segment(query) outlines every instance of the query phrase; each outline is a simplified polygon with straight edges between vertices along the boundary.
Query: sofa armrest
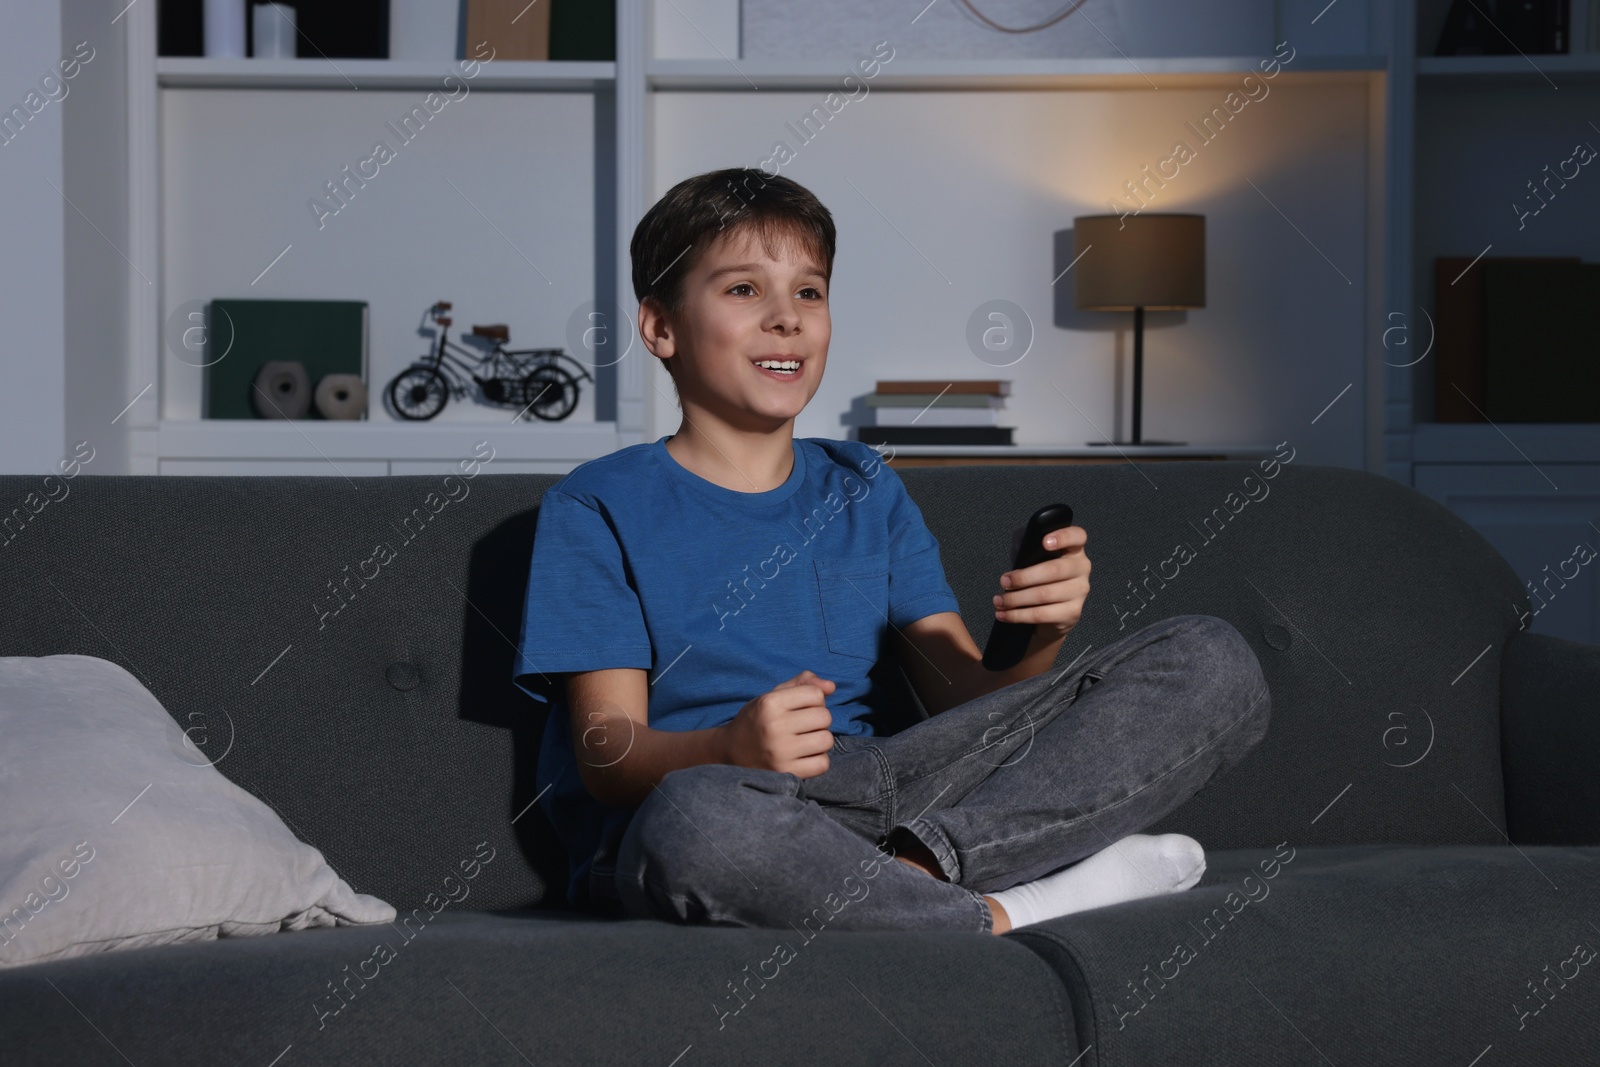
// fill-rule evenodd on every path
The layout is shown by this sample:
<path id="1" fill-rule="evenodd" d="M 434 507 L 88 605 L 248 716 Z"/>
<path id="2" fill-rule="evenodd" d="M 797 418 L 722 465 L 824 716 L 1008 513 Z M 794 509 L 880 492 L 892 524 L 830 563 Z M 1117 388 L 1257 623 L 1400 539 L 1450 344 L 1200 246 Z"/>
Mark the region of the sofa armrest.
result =
<path id="1" fill-rule="evenodd" d="M 1600 646 L 1519 630 L 1508 641 L 1502 661 L 1501 688 L 1501 737 L 1507 825 L 1511 841 L 1521 844 L 1600 844 L 1600 711 Z"/>

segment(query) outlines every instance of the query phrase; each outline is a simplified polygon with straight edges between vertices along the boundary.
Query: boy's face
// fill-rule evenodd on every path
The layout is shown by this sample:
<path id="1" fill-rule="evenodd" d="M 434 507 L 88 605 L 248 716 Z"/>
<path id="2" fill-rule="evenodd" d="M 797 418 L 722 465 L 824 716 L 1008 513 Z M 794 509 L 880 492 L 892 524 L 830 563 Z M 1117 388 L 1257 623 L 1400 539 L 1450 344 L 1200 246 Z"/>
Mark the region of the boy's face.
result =
<path id="1" fill-rule="evenodd" d="M 773 431 L 800 413 L 819 387 L 831 334 L 827 284 L 820 265 L 794 241 L 784 242 L 777 250 L 782 259 L 768 257 L 756 235 L 746 231 L 719 236 L 685 277 L 683 311 L 674 321 L 641 312 L 641 330 L 651 351 L 661 358 L 676 356 L 675 380 L 686 415 L 707 414 L 741 428 Z M 798 368 L 787 373 L 764 370 L 757 362 L 776 359 L 799 362 Z"/>

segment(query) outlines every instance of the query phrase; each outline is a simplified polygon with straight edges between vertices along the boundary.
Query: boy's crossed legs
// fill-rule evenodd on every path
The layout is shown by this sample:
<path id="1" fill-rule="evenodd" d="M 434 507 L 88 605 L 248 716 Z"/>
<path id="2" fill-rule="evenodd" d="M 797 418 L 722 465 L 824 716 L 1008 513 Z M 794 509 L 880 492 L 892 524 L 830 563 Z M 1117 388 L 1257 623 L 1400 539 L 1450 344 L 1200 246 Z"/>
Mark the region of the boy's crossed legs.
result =
<path id="1" fill-rule="evenodd" d="M 826 772 L 813 778 L 725 764 L 700 765 L 668 773 L 635 812 L 619 849 L 616 884 L 626 914 L 679 922 L 755 926 L 830 922 L 842 929 L 945 928 L 997 931 L 993 900 L 1018 906 L 1010 925 L 1193 885 L 1201 868 L 1193 841 L 1180 835 L 1138 835 L 1236 762 L 1265 735 L 1271 702 L 1255 654 L 1233 626 L 1209 615 L 1165 619 L 1126 635 L 1065 671 L 1050 671 L 973 700 L 889 736 L 839 735 Z"/>

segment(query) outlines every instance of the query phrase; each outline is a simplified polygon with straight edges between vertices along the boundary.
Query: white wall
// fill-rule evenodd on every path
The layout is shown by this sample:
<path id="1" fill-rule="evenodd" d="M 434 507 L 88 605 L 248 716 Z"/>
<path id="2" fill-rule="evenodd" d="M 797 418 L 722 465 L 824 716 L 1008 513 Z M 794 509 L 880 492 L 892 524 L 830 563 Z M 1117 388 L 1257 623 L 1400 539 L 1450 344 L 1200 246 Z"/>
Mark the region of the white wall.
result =
<path id="1" fill-rule="evenodd" d="M 1131 402 L 1118 388 L 1115 352 L 1131 381 L 1131 313 L 1080 313 L 1071 306 L 1071 275 L 1051 284 L 1071 260 L 1069 235 L 1074 215 L 1103 213 L 1124 182 L 1168 155 L 1177 139 L 1189 143 L 1197 156 L 1157 193 L 1147 209 L 1207 215 L 1208 307 L 1190 312 L 1146 313 L 1143 437 L 1211 445 L 1293 441 L 1308 463 L 1364 467 L 1366 155 L 1367 89 L 1361 84 L 1290 84 L 1279 77 L 1264 98 L 1247 105 L 1209 145 L 1185 126 L 1221 103 L 1226 89 L 1080 92 L 875 92 L 850 104 L 804 147 L 785 124 L 816 104 L 821 93 L 658 93 L 652 200 L 688 175 L 725 166 L 759 165 L 779 138 L 798 152 L 779 172 L 809 187 L 833 213 L 839 234 L 832 295 L 833 337 L 823 385 L 797 423 L 796 436 L 848 437 L 846 416 L 879 378 L 1008 377 L 1015 385 L 1001 424 L 1017 426 L 1017 444 L 1076 444 L 1132 430 L 1119 416 Z M 1034 323 L 1035 346 L 1017 365 L 998 369 L 973 355 L 965 340 L 967 318 L 980 303 L 997 298 L 1016 302 Z M 680 417 L 663 371 L 652 366 L 656 436 L 676 429 Z M 1326 417 L 1310 422 L 1350 383 L 1353 387 Z"/>
<path id="2" fill-rule="evenodd" d="M 61 20 L 55 3 L 0 4 L 0 111 L 20 107 L 29 117 L 0 149 L 0 200 L 5 212 L 4 239 L 0 244 L 0 290 L 6 297 L 5 354 L 0 362 L 5 379 L 0 391 L 0 473 L 47 473 L 66 455 L 63 350 L 63 217 L 68 208 L 62 198 L 62 104 L 48 99 L 37 84 L 40 77 L 59 74 Z"/>

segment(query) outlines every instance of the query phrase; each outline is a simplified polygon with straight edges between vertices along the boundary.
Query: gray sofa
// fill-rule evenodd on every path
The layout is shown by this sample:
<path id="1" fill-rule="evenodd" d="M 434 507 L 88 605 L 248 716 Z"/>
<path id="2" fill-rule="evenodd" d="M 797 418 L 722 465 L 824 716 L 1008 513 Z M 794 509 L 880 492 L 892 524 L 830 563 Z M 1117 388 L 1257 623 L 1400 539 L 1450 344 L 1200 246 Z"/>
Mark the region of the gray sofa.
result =
<path id="1" fill-rule="evenodd" d="M 538 503 L 553 475 L 476 477 L 467 495 L 434 512 L 425 503 L 442 477 L 80 477 L 42 511 L 17 510 L 41 479 L 1 477 L 0 655 L 90 654 L 134 666 L 174 717 L 233 723 L 218 769 L 270 805 L 357 890 L 413 910 L 483 841 L 495 852 L 463 899 L 428 913 L 405 941 L 385 927 L 342 927 L 115 952 L 0 971 L 0 1060 L 7 1064 L 645 1063 L 1108 1064 L 1600 1063 L 1600 977 L 1586 966 L 1600 938 L 1599 650 L 1522 630 L 1530 604 L 1516 574 L 1476 531 L 1421 494 L 1376 475 L 1288 461 L 1266 476 L 1255 462 L 910 468 L 900 473 L 935 535 L 970 628 L 981 644 L 1010 529 L 1046 501 L 1069 502 L 1089 534 L 1095 589 L 1059 663 L 1159 617 L 1202 612 L 1230 620 L 1256 649 L 1272 691 L 1270 734 L 1243 762 L 1151 829 L 1194 835 L 1209 851 L 1204 881 L 1184 893 L 1085 912 L 994 937 L 960 933 L 694 928 L 578 915 L 562 908 L 563 852 L 532 800 L 542 712 L 509 681 Z M 395 955 L 371 982 L 348 981 L 382 935 Z M 399 550 L 365 585 L 348 581 L 382 540 Z M 795 953 L 777 973 L 762 966 L 782 938 Z M 882 681 L 902 688 L 909 722 L 920 712 L 897 670 Z"/>

